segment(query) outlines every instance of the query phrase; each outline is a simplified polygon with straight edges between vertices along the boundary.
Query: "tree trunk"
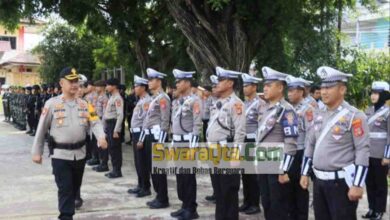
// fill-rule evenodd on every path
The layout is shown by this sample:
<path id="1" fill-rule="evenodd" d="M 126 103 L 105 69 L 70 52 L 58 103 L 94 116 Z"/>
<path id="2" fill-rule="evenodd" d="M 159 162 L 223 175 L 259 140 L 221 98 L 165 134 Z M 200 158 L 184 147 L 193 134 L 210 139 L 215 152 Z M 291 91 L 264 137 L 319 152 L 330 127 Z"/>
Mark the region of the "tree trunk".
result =
<path id="1" fill-rule="evenodd" d="M 338 0 L 337 5 L 338 11 L 338 15 L 337 24 L 338 34 L 342 33 L 341 32 L 342 20 L 342 11 L 343 5 L 342 1 L 344 0 Z M 341 45 L 340 36 L 337 36 L 337 42 L 336 49 L 337 57 L 340 58 L 341 56 Z"/>
<path id="2" fill-rule="evenodd" d="M 146 68 L 148 68 L 149 64 L 149 57 L 146 50 L 148 48 L 144 45 L 143 45 L 141 40 L 139 39 L 138 38 L 135 42 L 134 46 L 134 50 L 141 70 L 142 76 L 143 77 L 147 76 L 146 75 Z"/>
<path id="3" fill-rule="evenodd" d="M 169 12 L 176 22 L 178 27 L 189 41 L 187 52 L 194 64 L 198 72 L 202 74 L 202 80 L 208 81 L 208 76 L 215 73 L 215 67 L 218 66 L 229 69 L 242 72 L 248 72 L 250 63 L 255 54 L 255 46 L 261 39 L 250 40 L 248 34 L 239 19 L 233 16 L 235 8 L 233 3 L 226 6 L 223 10 L 218 12 L 218 16 L 212 11 L 208 7 L 207 1 L 194 1 L 188 0 L 184 1 L 176 0 L 166 0 Z M 205 81 L 200 82 L 205 83 Z"/>

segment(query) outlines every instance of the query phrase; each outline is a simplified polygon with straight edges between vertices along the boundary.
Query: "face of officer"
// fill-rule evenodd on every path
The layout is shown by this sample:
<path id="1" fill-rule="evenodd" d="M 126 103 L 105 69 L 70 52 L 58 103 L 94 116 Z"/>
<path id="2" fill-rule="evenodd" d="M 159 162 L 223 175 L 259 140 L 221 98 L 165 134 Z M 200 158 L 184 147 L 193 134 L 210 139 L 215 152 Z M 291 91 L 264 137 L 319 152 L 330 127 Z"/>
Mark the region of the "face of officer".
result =
<path id="1" fill-rule="evenodd" d="M 290 103 L 297 104 L 303 99 L 304 94 L 304 90 L 299 88 L 289 88 L 288 91 L 288 99 Z"/>
<path id="2" fill-rule="evenodd" d="M 114 91 L 117 87 L 113 85 L 106 85 L 106 91 L 110 93 L 114 92 Z"/>
<path id="3" fill-rule="evenodd" d="M 216 87 L 216 92 L 219 96 L 220 95 L 230 90 L 231 89 L 233 89 L 234 82 L 232 80 L 226 79 L 220 79 Z"/>
<path id="4" fill-rule="evenodd" d="M 346 86 L 342 83 L 339 83 L 334 86 L 328 87 L 322 87 L 321 90 L 321 94 L 322 100 L 325 105 L 332 106 L 344 99 L 344 96 L 347 90 Z"/>
<path id="5" fill-rule="evenodd" d="M 146 91 L 144 86 L 140 86 L 138 85 L 134 87 L 135 95 L 139 97 L 140 96 L 142 96 L 145 92 Z"/>
<path id="6" fill-rule="evenodd" d="M 79 89 L 80 88 L 78 79 L 70 80 L 69 80 L 62 78 L 60 81 L 60 83 L 62 90 L 63 93 L 69 95 L 74 96 L 78 93 Z M 58 88 L 57 91 L 58 93 Z"/>
<path id="7" fill-rule="evenodd" d="M 370 96 L 371 100 L 372 103 L 375 104 L 379 101 L 379 93 L 375 92 L 372 92 Z"/>
<path id="8" fill-rule="evenodd" d="M 161 80 L 156 78 L 151 78 L 153 79 L 149 79 L 148 84 L 149 89 L 152 90 L 156 90 L 160 88 L 161 86 Z"/>
<path id="9" fill-rule="evenodd" d="M 319 100 L 321 97 L 321 91 L 322 90 L 318 89 L 316 90 L 315 90 L 313 94 L 313 98 L 316 100 Z"/>
<path id="10" fill-rule="evenodd" d="M 95 87 L 92 85 L 88 85 L 87 88 L 87 93 L 89 93 L 93 91 Z"/>
<path id="11" fill-rule="evenodd" d="M 187 80 L 178 80 L 176 83 L 176 90 L 178 94 L 183 94 L 188 92 L 191 87 L 191 83 Z"/>
<path id="12" fill-rule="evenodd" d="M 274 100 L 283 96 L 284 87 L 283 82 L 277 81 L 273 81 L 275 82 L 270 82 L 265 84 L 264 87 L 264 98 L 267 100 Z"/>
<path id="13" fill-rule="evenodd" d="M 257 90 L 257 86 L 253 84 L 248 84 L 250 85 L 245 85 L 243 88 L 244 95 L 247 97 L 252 96 L 254 94 L 256 94 Z"/>

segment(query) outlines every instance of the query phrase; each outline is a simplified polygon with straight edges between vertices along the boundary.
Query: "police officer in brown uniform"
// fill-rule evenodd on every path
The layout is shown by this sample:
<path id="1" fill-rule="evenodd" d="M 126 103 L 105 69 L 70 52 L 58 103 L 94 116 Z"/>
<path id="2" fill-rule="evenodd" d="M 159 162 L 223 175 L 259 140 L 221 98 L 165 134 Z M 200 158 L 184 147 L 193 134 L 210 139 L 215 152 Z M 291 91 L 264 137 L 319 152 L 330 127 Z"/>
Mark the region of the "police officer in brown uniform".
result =
<path id="1" fill-rule="evenodd" d="M 263 67 L 262 72 L 265 80 L 264 85 L 264 94 L 267 104 L 261 107 L 259 114 L 259 124 L 256 139 L 256 143 L 283 143 L 283 159 L 281 165 L 282 174 L 263 174 L 259 175 L 259 181 L 262 204 L 264 211 L 265 219 L 288 219 L 288 210 L 289 206 L 288 199 L 288 193 L 290 189 L 289 178 L 289 172 L 295 156 L 297 148 L 298 126 L 298 118 L 294 109 L 284 98 L 284 92 L 286 84 L 286 80 L 287 74 L 279 72 L 268 67 Z"/>
<path id="2" fill-rule="evenodd" d="M 215 91 L 218 93 L 218 98 L 211 111 L 211 116 L 206 134 L 208 143 L 216 143 L 223 146 L 227 143 L 242 144 L 245 139 L 246 120 L 244 103 L 237 97 L 234 91 L 237 87 L 239 78 L 242 73 L 224 69 L 220 67 L 216 67 L 216 73 L 218 77 L 218 83 Z M 240 186 L 240 174 L 213 174 L 214 182 L 214 187 L 216 202 L 215 219 L 238 219 L 239 214 L 238 207 L 238 193 Z"/>
<path id="3" fill-rule="evenodd" d="M 369 147 L 369 131 L 366 117 L 363 112 L 348 104 L 344 99 L 347 90 L 346 83 L 351 74 L 346 74 L 330 67 L 323 66 L 317 69 L 317 73 L 322 80 L 321 89 L 322 100 L 327 107 L 316 112 L 313 125 L 306 140 L 305 153 L 302 168 L 301 186 L 305 189 L 308 187 L 309 180 L 308 173 L 312 167 L 315 176 L 313 189 L 314 209 L 315 218 L 319 220 L 340 219 L 356 219 L 356 212 L 358 201 L 363 196 L 363 187 L 368 169 Z"/>
<path id="4" fill-rule="evenodd" d="M 201 101 L 199 97 L 191 92 L 193 75 L 196 72 L 190 72 L 174 69 L 173 71 L 176 81 L 176 91 L 178 96 L 172 103 L 172 112 L 171 119 L 172 123 L 173 145 L 175 147 L 187 147 L 192 148 L 197 147 L 200 135 L 199 135 L 202 128 Z M 171 213 L 171 216 L 180 219 L 195 219 L 199 217 L 197 211 L 196 194 L 197 190 L 196 183 L 196 174 L 176 174 L 178 199 L 182 201 L 182 205 L 180 209 Z"/>
<path id="5" fill-rule="evenodd" d="M 148 177 L 145 181 L 143 178 L 141 170 L 143 161 L 141 159 L 141 155 L 145 149 L 138 149 L 137 144 L 139 140 L 140 135 L 143 129 L 143 125 L 151 98 L 148 93 L 148 80 L 135 75 L 134 78 L 134 86 L 135 94 L 138 98 L 138 102 L 133 110 L 133 114 L 131 118 L 130 132 L 132 136 L 134 159 L 138 180 L 138 184 L 136 188 L 128 190 L 128 193 L 137 194 L 138 198 L 147 196 L 151 194 L 150 189 L 150 182 Z"/>
<path id="6" fill-rule="evenodd" d="M 171 102 L 167 94 L 163 90 L 162 86 L 163 80 L 166 76 L 166 74 L 162 73 L 148 67 L 147 72 L 149 90 L 153 93 L 152 100 L 147 107 L 147 111 L 143 126 L 143 131 L 141 134 L 137 147 L 144 150 L 141 157 L 143 162 L 142 166 L 143 180 L 149 180 L 151 171 L 151 157 L 152 143 L 163 143 L 167 141 L 170 121 Z M 169 203 L 167 187 L 167 178 L 166 174 L 152 174 L 152 180 L 154 189 L 157 194 L 156 198 L 154 200 L 147 202 L 148 206 L 153 209 L 165 208 L 169 206 Z"/>
<path id="7" fill-rule="evenodd" d="M 260 107 L 266 105 L 265 101 L 261 99 L 257 94 L 257 87 L 260 82 L 262 82 L 262 79 L 251 76 L 248 74 L 243 74 L 242 76 L 244 89 L 243 87 L 244 94 L 247 99 L 245 101 L 246 133 L 245 143 L 255 143 L 256 133 L 258 126 L 258 114 Z M 243 204 L 239 207 L 239 211 L 249 215 L 259 213 L 260 211 L 259 203 L 260 195 L 260 191 L 258 186 L 257 175 L 255 174 L 242 174 L 243 190 L 244 199 Z"/>
<path id="8" fill-rule="evenodd" d="M 101 80 L 95 82 L 96 91 L 98 96 L 97 98 L 95 110 L 99 118 L 102 119 L 105 110 L 108 102 L 108 97 L 106 94 L 105 89 L 106 85 L 105 81 Z M 98 172 L 104 172 L 109 171 L 108 164 L 108 150 L 106 149 L 99 148 L 98 150 L 99 154 L 99 158 L 100 164 L 97 166 L 93 167 L 93 171 L 94 170 Z"/>
<path id="9" fill-rule="evenodd" d="M 309 205 L 309 192 L 307 189 L 303 189 L 300 185 L 301 167 L 302 162 L 304 153 L 304 146 L 306 135 L 311 127 L 313 121 L 314 107 L 310 103 L 305 101 L 304 97 L 305 93 L 305 87 L 310 86 L 310 82 L 301 78 L 297 78 L 292 76 L 287 76 L 286 81 L 288 89 L 288 100 L 293 106 L 298 116 L 298 127 L 299 135 L 297 141 L 297 152 L 295 156 L 289 172 L 290 183 L 291 185 L 289 195 L 289 205 L 290 219 L 299 219 L 303 220 L 308 219 Z"/>
<path id="10" fill-rule="evenodd" d="M 383 214 L 386 210 L 387 197 L 388 191 L 387 180 L 386 176 L 388 171 L 388 166 L 390 163 L 390 109 L 386 102 L 390 98 L 389 87 L 389 83 L 382 81 L 377 81 L 372 83 L 371 100 L 373 106 L 369 107 L 366 112 L 368 119 L 370 142 L 370 150 L 369 167 L 366 182 L 367 195 L 369 204 L 369 211 L 362 217 L 369 219 L 382 219 Z"/>
<path id="11" fill-rule="evenodd" d="M 50 129 L 50 137 L 48 142 L 50 154 L 52 159 L 53 172 L 58 189 L 58 207 L 60 212 L 59 219 L 72 219 L 75 212 L 75 200 L 80 188 L 84 171 L 86 151 L 85 142 L 87 132 L 90 127 L 98 139 L 99 146 L 106 148 L 107 144 L 102 126 L 93 108 L 88 105 L 86 101 L 75 97 L 79 88 L 78 82 L 79 76 L 74 69 L 67 67 L 62 70 L 60 74 L 60 83 L 62 88 L 63 94 L 48 100 L 43 108 L 32 148 L 33 161 L 41 165 L 46 132 Z"/>
<path id="12" fill-rule="evenodd" d="M 106 89 L 111 95 L 109 99 L 103 116 L 104 126 L 106 132 L 108 137 L 108 151 L 110 155 L 113 169 L 111 172 L 105 174 L 106 177 L 111 178 L 117 178 L 122 177 L 121 166 L 122 168 L 122 149 L 120 136 L 122 128 L 122 122 L 124 119 L 123 107 L 124 103 L 118 89 L 119 85 L 119 80 L 114 78 L 107 80 L 106 85 Z"/>

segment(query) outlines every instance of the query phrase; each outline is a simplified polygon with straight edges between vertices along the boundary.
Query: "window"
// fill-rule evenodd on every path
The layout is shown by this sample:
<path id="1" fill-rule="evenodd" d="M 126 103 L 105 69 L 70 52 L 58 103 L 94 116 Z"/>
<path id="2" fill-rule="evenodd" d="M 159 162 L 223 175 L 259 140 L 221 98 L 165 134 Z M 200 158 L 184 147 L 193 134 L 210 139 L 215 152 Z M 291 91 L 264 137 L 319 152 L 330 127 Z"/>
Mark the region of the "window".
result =
<path id="1" fill-rule="evenodd" d="M 11 47 L 11 49 L 15 50 L 16 48 L 16 37 L 8 36 L 1 36 L 0 34 L 0 41 L 10 41 Z"/>
<path id="2" fill-rule="evenodd" d="M 27 67 L 26 72 L 32 72 L 32 68 L 28 68 Z"/>

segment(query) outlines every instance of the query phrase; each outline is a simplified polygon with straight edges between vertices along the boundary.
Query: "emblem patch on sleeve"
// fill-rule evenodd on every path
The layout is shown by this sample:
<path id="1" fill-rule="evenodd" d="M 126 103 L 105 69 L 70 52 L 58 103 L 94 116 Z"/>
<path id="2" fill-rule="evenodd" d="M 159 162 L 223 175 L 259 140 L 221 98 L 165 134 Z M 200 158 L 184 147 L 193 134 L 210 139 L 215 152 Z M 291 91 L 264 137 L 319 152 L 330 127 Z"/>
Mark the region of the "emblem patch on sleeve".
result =
<path id="1" fill-rule="evenodd" d="M 241 115 L 243 110 L 242 103 L 238 102 L 234 104 L 234 111 L 239 115 Z"/>
<path id="2" fill-rule="evenodd" d="M 362 120 L 360 119 L 357 119 L 353 120 L 352 124 L 353 132 L 354 136 L 359 137 L 363 136 L 364 132 L 364 130 L 362 126 Z"/>

